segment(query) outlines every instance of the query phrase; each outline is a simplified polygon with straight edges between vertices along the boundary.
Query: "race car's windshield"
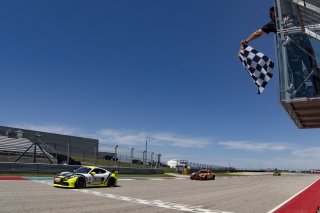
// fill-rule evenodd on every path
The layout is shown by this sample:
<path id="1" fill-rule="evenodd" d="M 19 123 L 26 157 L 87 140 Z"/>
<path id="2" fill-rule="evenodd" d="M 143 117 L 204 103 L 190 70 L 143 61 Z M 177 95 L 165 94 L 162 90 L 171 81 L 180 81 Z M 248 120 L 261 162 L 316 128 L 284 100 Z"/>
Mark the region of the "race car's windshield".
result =
<path id="1" fill-rule="evenodd" d="M 89 168 L 85 167 L 81 167 L 77 169 L 76 168 L 75 173 L 88 173 L 92 170 Z"/>

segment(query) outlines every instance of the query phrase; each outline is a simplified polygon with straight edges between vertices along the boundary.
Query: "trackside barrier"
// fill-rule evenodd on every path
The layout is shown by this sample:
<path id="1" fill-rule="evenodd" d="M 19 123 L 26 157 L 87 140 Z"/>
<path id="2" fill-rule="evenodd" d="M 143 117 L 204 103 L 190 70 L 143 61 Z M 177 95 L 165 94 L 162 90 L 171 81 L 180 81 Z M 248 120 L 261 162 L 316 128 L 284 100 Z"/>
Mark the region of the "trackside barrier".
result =
<path id="1" fill-rule="evenodd" d="M 71 172 L 76 169 L 82 166 L 77 165 L 71 165 L 49 164 L 40 164 L 26 163 L 2 162 L 4 163 L 0 163 L 0 174 L 19 174 L 23 173 L 36 174 L 56 174 L 65 171 L 69 171 Z M 162 174 L 165 172 L 161 169 L 157 169 L 139 168 L 126 168 L 120 167 L 122 168 L 112 167 L 100 167 L 111 171 L 116 170 L 121 174 Z"/>

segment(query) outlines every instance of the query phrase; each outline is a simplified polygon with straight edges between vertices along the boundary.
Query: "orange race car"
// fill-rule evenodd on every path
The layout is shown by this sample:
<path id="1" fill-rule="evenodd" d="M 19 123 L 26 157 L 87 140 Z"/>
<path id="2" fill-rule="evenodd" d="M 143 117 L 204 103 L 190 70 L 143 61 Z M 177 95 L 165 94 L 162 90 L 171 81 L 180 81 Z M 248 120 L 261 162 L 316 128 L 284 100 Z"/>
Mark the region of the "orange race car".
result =
<path id="1" fill-rule="evenodd" d="M 203 169 L 197 172 L 195 172 L 190 175 L 190 179 L 192 180 L 196 179 L 197 180 L 209 180 L 209 179 L 213 180 L 215 179 L 215 175 L 211 170 Z"/>

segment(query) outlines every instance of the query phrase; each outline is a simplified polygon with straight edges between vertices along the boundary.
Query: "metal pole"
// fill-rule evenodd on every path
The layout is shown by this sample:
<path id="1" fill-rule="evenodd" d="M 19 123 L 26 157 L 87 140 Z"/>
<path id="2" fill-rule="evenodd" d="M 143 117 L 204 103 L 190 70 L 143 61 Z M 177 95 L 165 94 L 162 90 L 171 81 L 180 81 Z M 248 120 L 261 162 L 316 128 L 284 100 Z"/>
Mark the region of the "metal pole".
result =
<path id="1" fill-rule="evenodd" d="M 115 166 L 117 166 L 117 151 L 118 145 L 116 145 L 115 150 L 115 160 L 114 158 L 115 162 Z"/>
<path id="2" fill-rule="evenodd" d="M 152 152 L 151 155 L 151 169 L 153 166 L 153 156 L 154 152 Z"/>
<path id="3" fill-rule="evenodd" d="M 70 161 L 69 163 L 70 153 L 70 137 L 67 142 L 67 165 L 69 165 Z"/>
<path id="4" fill-rule="evenodd" d="M 132 148 L 131 151 L 131 167 L 133 167 L 133 162 L 132 164 L 133 158 L 133 152 L 134 148 Z"/>
<path id="5" fill-rule="evenodd" d="M 146 151 L 144 151 L 143 153 L 143 157 L 144 163 L 143 161 L 144 166 L 143 164 L 144 168 L 146 165 Z"/>
<path id="6" fill-rule="evenodd" d="M 97 164 L 97 147 L 96 145 L 94 149 L 95 153 L 95 167 Z"/>
<path id="7" fill-rule="evenodd" d="M 158 164 L 160 169 L 161 163 L 161 159 L 160 161 L 161 155 L 162 154 L 158 154 Z"/>
<path id="8" fill-rule="evenodd" d="M 36 163 L 36 145 L 34 145 L 34 163 Z"/>
<path id="9" fill-rule="evenodd" d="M 148 136 L 146 138 L 146 145 L 145 143 L 146 147 L 145 145 L 145 150 L 147 153 L 147 148 Z"/>
<path id="10" fill-rule="evenodd" d="M 146 136 L 146 142 L 145 153 L 146 151 L 145 160 L 145 164 L 147 164 L 147 150 L 148 140 L 150 143 L 151 138 L 148 136 Z"/>
<path id="11" fill-rule="evenodd" d="M 144 166 L 145 162 L 145 151 L 143 151 L 143 157 L 142 155 L 143 164 Z"/>
<path id="12" fill-rule="evenodd" d="M 39 144 L 38 145 L 37 143 L 38 147 L 45 156 L 50 162 L 52 165 L 53 163 L 49 157 L 47 155 Z"/>
<path id="13" fill-rule="evenodd" d="M 144 161 L 145 166 L 147 162 L 147 147 L 148 137 L 147 135 L 146 140 L 145 153 L 146 153 L 145 156 Z"/>

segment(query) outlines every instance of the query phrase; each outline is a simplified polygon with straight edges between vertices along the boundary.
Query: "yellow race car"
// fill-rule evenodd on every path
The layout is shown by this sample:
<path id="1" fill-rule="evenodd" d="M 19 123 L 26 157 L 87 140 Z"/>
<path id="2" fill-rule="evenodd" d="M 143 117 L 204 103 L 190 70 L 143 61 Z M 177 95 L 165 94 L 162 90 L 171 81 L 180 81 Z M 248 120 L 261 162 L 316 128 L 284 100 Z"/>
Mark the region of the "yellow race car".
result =
<path id="1" fill-rule="evenodd" d="M 105 169 L 93 166 L 84 166 L 77 169 L 73 172 L 64 172 L 60 173 L 54 177 L 54 187 L 75 188 L 98 187 L 115 186 L 117 185 L 118 177 L 117 178 L 118 171 L 112 172 L 109 171 Z"/>

